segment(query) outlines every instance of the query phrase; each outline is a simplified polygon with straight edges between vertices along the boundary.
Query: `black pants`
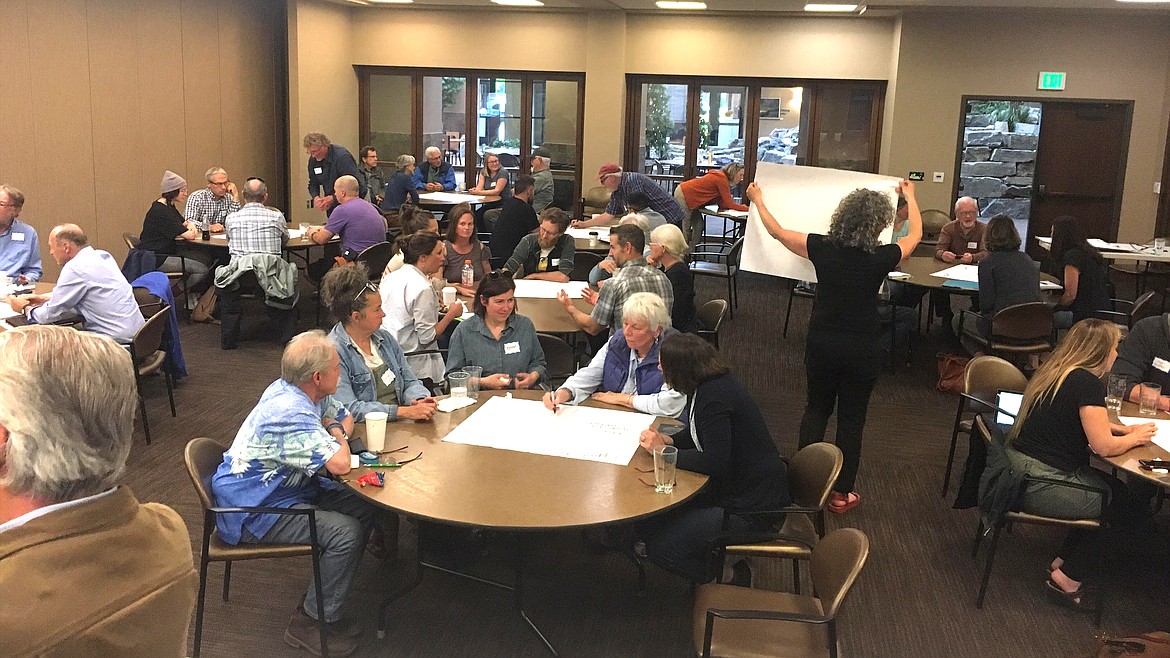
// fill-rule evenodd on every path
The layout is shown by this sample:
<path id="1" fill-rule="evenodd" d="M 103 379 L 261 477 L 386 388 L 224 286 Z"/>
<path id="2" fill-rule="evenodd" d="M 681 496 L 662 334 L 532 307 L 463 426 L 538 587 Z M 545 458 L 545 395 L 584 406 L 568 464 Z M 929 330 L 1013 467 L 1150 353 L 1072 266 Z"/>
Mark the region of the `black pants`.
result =
<path id="1" fill-rule="evenodd" d="M 230 289 L 216 288 L 219 300 L 221 327 L 221 349 L 234 349 L 238 346 L 242 323 L 244 294 L 257 294 L 262 300 L 264 293 L 258 288 L 250 289 L 246 286 L 236 286 Z M 282 344 L 287 343 L 294 336 L 296 325 L 296 308 L 284 310 L 265 305 L 266 314 L 278 325 L 277 334 Z"/>
<path id="2" fill-rule="evenodd" d="M 862 438 L 869 400 L 874 387 L 880 366 L 877 337 L 826 333 L 814 331 L 809 333 L 806 350 L 807 401 L 799 432 L 800 447 L 823 440 L 828 422 L 836 406 L 837 418 L 836 444 L 843 454 L 844 460 L 842 471 L 833 489 L 840 493 L 853 491 L 860 458 Z"/>

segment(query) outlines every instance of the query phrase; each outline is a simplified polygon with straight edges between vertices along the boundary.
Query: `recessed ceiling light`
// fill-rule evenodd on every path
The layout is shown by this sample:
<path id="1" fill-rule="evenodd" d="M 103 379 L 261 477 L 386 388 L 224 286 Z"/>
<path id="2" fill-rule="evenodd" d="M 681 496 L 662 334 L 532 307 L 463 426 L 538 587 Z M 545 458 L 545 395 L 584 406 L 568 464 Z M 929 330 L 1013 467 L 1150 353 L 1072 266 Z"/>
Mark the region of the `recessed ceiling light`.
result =
<path id="1" fill-rule="evenodd" d="M 703 10 L 707 9 L 707 5 L 703 2 L 679 0 L 658 0 L 656 3 L 657 7 L 663 9 L 686 10 Z"/>
<path id="2" fill-rule="evenodd" d="M 858 4 L 829 4 L 809 3 L 804 6 L 804 11 L 817 12 L 838 12 L 843 13 L 856 11 Z"/>
<path id="3" fill-rule="evenodd" d="M 501 5 L 510 6 L 533 7 L 540 7 L 544 6 L 543 2 L 536 0 L 491 0 L 493 3 Z"/>

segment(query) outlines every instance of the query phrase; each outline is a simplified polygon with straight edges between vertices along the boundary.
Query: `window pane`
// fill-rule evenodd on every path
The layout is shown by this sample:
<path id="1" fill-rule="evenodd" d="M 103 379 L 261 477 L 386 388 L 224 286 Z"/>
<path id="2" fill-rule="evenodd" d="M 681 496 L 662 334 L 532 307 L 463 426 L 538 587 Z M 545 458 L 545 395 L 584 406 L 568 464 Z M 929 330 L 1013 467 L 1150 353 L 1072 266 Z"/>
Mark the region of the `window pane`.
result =
<path id="1" fill-rule="evenodd" d="M 642 86 L 639 130 L 640 142 L 640 172 L 649 174 L 681 176 L 684 168 L 687 91 L 686 85 L 650 83 Z"/>
<path id="2" fill-rule="evenodd" d="M 482 166 L 483 155 L 488 152 L 496 154 L 500 158 L 501 166 L 508 170 L 514 180 L 519 164 L 522 107 L 521 84 L 519 80 L 496 79 L 478 79 L 477 88 L 478 128 L 477 126 L 479 166 Z"/>
<path id="3" fill-rule="evenodd" d="M 803 127 L 807 126 L 807 118 L 802 110 L 804 91 L 803 87 L 763 87 L 761 91 L 758 142 L 756 157 L 758 162 L 766 162 L 788 164 L 803 164 L 804 160 L 801 145 L 800 135 Z"/>
<path id="4" fill-rule="evenodd" d="M 465 92 L 466 80 L 460 77 L 445 77 L 429 76 L 423 78 L 423 105 L 422 128 L 424 149 L 433 146 L 443 152 L 444 159 L 452 164 L 458 185 L 463 185 L 463 171 L 464 133 L 466 124 L 465 101 Z"/>
<path id="5" fill-rule="evenodd" d="M 818 139 L 816 161 L 818 166 L 859 171 L 871 171 L 870 153 L 873 128 L 871 121 L 876 94 L 873 89 L 847 86 L 827 86 L 818 89 L 817 120 Z"/>
<path id="6" fill-rule="evenodd" d="M 400 154 L 411 154 L 412 146 L 411 123 L 411 80 L 409 76 L 380 75 L 370 75 L 369 91 L 370 97 L 370 117 L 371 143 L 377 150 L 380 162 L 388 166 L 388 173 L 393 173 L 395 161 Z"/>
<path id="7" fill-rule="evenodd" d="M 705 85 L 700 88 L 698 130 L 698 142 L 695 146 L 698 175 L 702 175 L 711 169 L 718 168 L 732 162 L 743 162 L 744 152 L 744 128 L 742 109 L 747 90 L 743 86 Z"/>
<path id="8" fill-rule="evenodd" d="M 578 149 L 577 141 L 578 127 L 578 83 L 574 81 L 544 80 L 533 80 L 532 121 L 532 149 L 541 148 L 549 152 L 555 185 L 553 205 L 572 212 L 575 199 L 579 196 L 575 188 L 577 175 Z"/>

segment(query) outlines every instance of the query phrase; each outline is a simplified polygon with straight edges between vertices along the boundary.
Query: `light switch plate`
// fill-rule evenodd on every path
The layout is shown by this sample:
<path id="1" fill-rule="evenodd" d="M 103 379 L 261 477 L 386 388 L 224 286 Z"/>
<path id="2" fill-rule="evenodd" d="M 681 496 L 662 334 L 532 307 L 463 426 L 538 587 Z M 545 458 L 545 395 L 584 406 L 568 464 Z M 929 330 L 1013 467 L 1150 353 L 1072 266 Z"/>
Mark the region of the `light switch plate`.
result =
<path id="1" fill-rule="evenodd" d="M 945 173 L 943 172 L 937 171 L 933 173 L 933 183 L 943 183 L 945 180 Z"/>

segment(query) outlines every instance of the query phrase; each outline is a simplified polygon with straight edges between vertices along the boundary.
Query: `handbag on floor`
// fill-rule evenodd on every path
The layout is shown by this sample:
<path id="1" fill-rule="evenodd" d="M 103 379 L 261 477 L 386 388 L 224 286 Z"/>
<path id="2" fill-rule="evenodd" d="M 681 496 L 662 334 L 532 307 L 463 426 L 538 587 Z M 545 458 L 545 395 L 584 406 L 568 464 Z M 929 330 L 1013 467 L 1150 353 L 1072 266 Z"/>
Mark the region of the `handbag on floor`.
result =
<path id="1" fill-rule="evenodd" d="M 1153 632 L 1144 634 L 1121 637 L 1112 637 L 1104 635 L 1096 637 L 1097 647 L 1092 653 L 1087 654 L 1086 658 L 1116 658 L 1120 656 L 1141 656 L 1141 658 L 1170 658 L 1170 633 L 1160 632 Z"/>
<path id="2" fill-rule="evenodd" d="M 216 293 L 216 289 L 213 284 L 202 294 L 191 313 L 191 322 L 205 322 L 211 319 L 213 313 L 216 307 L 218 297 Z"/>
<path id="3" fill-rule="evenodd" d="M 937 387 L 941 392 L 962 393 L 964 386 L 964 377 L 966 366 L 970 359 L 963 356 L 940 352 L 937 356 L 937 364 L 939 376 Z"/>

